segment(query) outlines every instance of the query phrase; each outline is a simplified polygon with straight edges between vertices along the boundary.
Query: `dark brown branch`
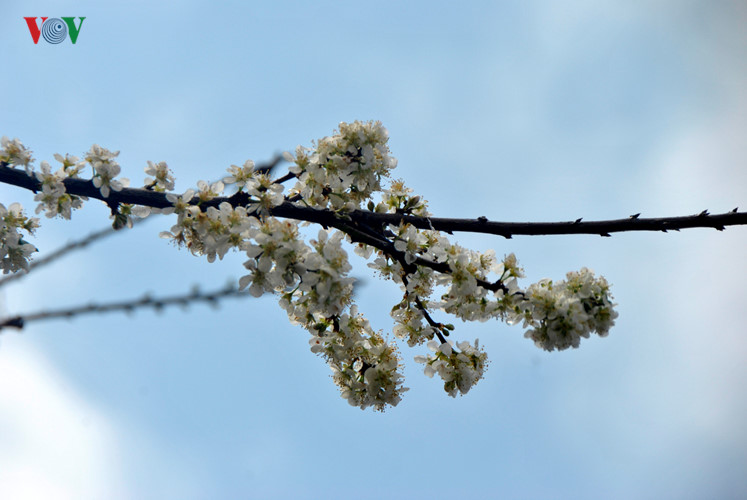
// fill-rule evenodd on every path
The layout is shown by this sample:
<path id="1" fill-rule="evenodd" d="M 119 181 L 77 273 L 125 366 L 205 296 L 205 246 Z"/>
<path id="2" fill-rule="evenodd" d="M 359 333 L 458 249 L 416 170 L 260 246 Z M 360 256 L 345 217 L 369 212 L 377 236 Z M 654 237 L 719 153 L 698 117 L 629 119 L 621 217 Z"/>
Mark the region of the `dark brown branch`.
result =
<path id="1" fill-rule="evenodd" d="M 442 344 L 446 343 L 445 337 L 449 335 L 449 331 L 445 328 L 443 324 L 435 321 L 431 316 L 429 312 L 418 296 L 415 296 L 416 305 L 422 312 L 424 317 L 430 326 L 432 327 L 435 334 L 439 339 Z"/>
<path id="2" fill-rule="evenodd" d="M 421 229 L 432 229 L 449 233 L 458 232 L 467 232 L 491 234 L 510 238 L 514 235 L 549 235 L 594 234 L 604 236 L 617 232 L 646 231 L 665 231 L 693 228 L 712 228 L 722 231 L 726 226 L 747 225 L 747 212 L 739 212 L 735 209 L 724 214 L 710 214 L 706 211 L 690 216 L 655 218 L 640 218 L 638 214 L 622 219 L 584 222 L 580 219 L 564 222 L 505 222 L 489 221 L 485 216 L 474 219 L 427 217 L 399 214 L 384 214 L 361 210 L 355 210 L 341 215 L 329 210 L 301 206 L 286 201 L 282 205 L 272 208 L 270 214 L 279 217 L 311 222 L 325 226 L 338 227 L 343 220 L 364 224 L 369 227 L 381 227 L 388 224 L 396 225 L 403 221 Z M 102 200 L 109 205 L 123 203 L 160 208 L 167 208 L 173 205 L 166 199 L 166 194 L 142 189 L 125 188 L 120 191 L 111 191 L 108 198 L 104 198 L 90 180 L 68 178 L 63 181 L 67 191 L 71 194 Z M 36 192 L 41 186 L 35 177 L 27 175 L 23 170 L 10 168 L 0 163 L 0 182 L 18 186 Z M 235 206 L 251 204 L 252 200 L 243 192 L 229 197 L 219 197 L 211 200 L 203 206 L 217 206 L 226 200 Z"/>
<path id="3" fill-rule="evenodd" d="M 409 215 L 380 214 L 357 210 L 350 214 L 351 219 L 363 221 L 369 224 L 397 224 L 401 221 L 407 222 L 420 229 L 432 229 L 449 233 L 458 232 L 466 232 L 492 234 L 510 238 L 514 235 L 552 235 L 593 234 L 610 237 L 610 233 L 638 231 L 666 231 L 693 228 L 712 228 L 723 231 L 726 226 L 747 225 L 747 212 L 739 212 L 735 209 L 729 212 L 721 214 L 710 214 L 706 211 L 690 216 L 655 218 L 641 218 L 635 215 L 622 219 L 584 222 L 580 219 L 564 222 L 504 222 L 490 221 L 483 217 L 475 219 L 442 218 L 434 217 L 427 218 Z"/>
<path id="4" fill-rule="evenodd" d="M 91 180 L 87 180 L 75 178 L 65 178 L 63 183 L 67 192 L 75 195 L 98 199 L 109 205 L 115 205 L 121 203 L 148 206 L 154 208 L 167 208 L 173 206 L 166 198 L 166 194 L 145 189 L 124 188 L 119 192 L 112 190 L 108 198 L 102 196 L 99 189 L 94 186 Z M 41 184 L 35 176 L 26 174 L 24 170 L 7 167 L 5 163 L 0 162 L 0 182 L 24 188 L 36 192 L 41 189 Z"/>

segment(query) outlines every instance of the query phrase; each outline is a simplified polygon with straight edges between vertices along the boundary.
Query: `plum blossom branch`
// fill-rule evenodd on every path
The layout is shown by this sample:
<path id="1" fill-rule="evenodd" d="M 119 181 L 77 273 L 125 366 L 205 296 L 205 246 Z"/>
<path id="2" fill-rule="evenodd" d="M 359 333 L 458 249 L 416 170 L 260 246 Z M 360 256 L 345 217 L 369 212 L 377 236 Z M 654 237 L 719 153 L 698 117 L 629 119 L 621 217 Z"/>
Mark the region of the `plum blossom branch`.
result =
<path id="1" fill-rule="evenodd" d="M 470 232 L 500 235 L 596 234 L 604 236 L 627 231 L 665 231 L 699 227 L 716 228 L 747 224 L 747 213 L 736 210 L 714 216 L 705 211 L 693 216 L 644 219 L 638 214 L 619 220 L 536 223 L 496 222 L 482 216 L 474 219 L 436 218 L 426 210 L 426 202 L 398 179 L 383 185 L 398 162 L 389 153 L 387 132 L 379 122 L 341 123 L 335 134 L 282 156 L 291 163 L 287 174 L 274 179 L 269 175 L 277 160 L 266 169 L 256 168 L 252 160 L 228 168 L 228 176 L 217 182 L 198 181 L 197 187 L 180 195 L 173 193 L 174 179 L 165 162 L 148 162 L 144 189 L 129 188 L 127 179 L 115 179 L 121 170 L 116 161 L 117 154 L 94 144 L 82 163 L 75 157 L 54 155 L 64 165 L 54 173 L 45 161 L 35 173 L 31 153 L 17 140 L 2 139 L 0 154 L 0 181 L 36 192 L 37 212 L 67 218 L 89 198 L 104 201 L 112 211 L 115 229 L 132 225 L 131 216 L 143 217 L 156 212 L 175 215 L 176 223 L 161 236 L 211 262 L 233 249 L 246 253 L 246 273 L 238 283 L 252 295 L 275 294 L 290 320 L 310 332 L 310 348 L 328 363 L 342 395 L 351 405 L 380 410 L 397 404 L 405 390 L 398 351 L 380 332 L 375 332 L 354 303 L 351 265 L 341 243 L 346 239 L 375 272 L 399 285 L 404 297 L 391 309 L 394 336 L 414 348 L 425 343 L 432 354 L 415 356 L 429 378 L 438 373 L 449 396 L 466 393 L 483 377 L 488 357 L 477 343 L 447 341 L 455 326 L 435 320 L 435 311 L 467 321 L 503 320 L 509 324 L 521 323 L 536 346 L 547 351 L 575 348 L 592 333 L 606 337 L 617 316 L 607 280 L 585 268 L 566 274 L 565 280 L 544 279 L 523 289 L 517 282 L 524 274 L 513 253 L 498 259 L 493 251 L 477 252 L 451 242 L 446 234 Z M 0 256 L 4 273 L 28 269 L 34 247 L 22 239 L 38 227 L 38 219 L 26 217 L 20 205 L 0 206 Z M 78 308 L 75 314 L 98 311 L 119 310 L 149 305 L 147 301 Z M 306 242 L 299 229 L 299 222 L 321 225 L 317 238 Z M 91 179 L 81 179 L 79 174 L 87 163 L 94 169 Z M 23 325 L 23 320 L 15 316 L 0 326 Z M 224 195 L 227 185 L 237 190 L 231 196 Z M 285 182 L 293 180 L 296 184 L 286 190 Z M 57 317 L 48 314 L 31 318 Z"/>
<path id="2" fill-rule="evenodd" d="M 740 212 L 736 208 L 726 213 L 712 214 L 705 210 L 693 215 L 652 218 L 643 218 L 638 214 L 619 219 L 591 221 L 576 220 L 552 222 L 507 222 L 491 221 L 483 216 L 472 219 L 460 218 L 426 217 L 408 214 L 377 213 L 365 210 L 354 210 L 344 213 L 344 220 L 373 227 L 404 222 L 420 229 L 430 229 L 447 233 L 466 232 L 490 234 L 510 238 L 515 235 L 559 235 L 588 234 L 606 236 L 619 232 L 650 231 L 676 231 L 693 228 L 710 228 L 722 230 L 729 226 L 747 225 L 747 212 Z M 166 193 L 134 188 L 123 188 L 117 192 L 112 191 L 105 198 L 91 180 L 68 178 L 63 181 L 67 193 L 101 200 L 108 203 L 138 205 L 154 208 L 169 208 L 174 205 L 166 199 Z M 329 226 L 334 226 L 340 222 L 340 214 L 333 210 L 302 206 L 286 201 L 268 210 L 270 215 Z M 22 170 L 11 168 L 4 162 L 0 162 L 0 183 L 10 184 L 36 192 L 41 189 L 41 182 Z M 217 206 L 227 201 L 234 206 L 253 203 L 243 193 L 236 193 L 242 196 L 216 197 L 201 206 Z"/>
<path id="3" fill-rule="evenodd" d="M 52 263 L 70 253 L 85 248 L 91 244 L 118 232 L 117 228 L 110 226 L 101 230 L 92 233 L 82 238 L 71 241 L 62 247 L 30 263 L 27 272 L 11 274 L 0 279 L 0 287 L 26 276 L 32 271 L 46 265 Z M 173 180 L 165 162 L 154 163 L 149 161 L 145 172 L 155 178 L 146 178 L 145 190 L 150 191 L 163 192 L 167 189 L 174 189 Z M 269 160 L 254 167 L 255 172 L 268 173 L 274 169 L 284 158 L 278 154 Z M 63 159 L 63 163 L 67 163 L 69 167 L 76 163 L 70 160 L 72 157 L 68 156 Z M 137 224 L 145 219 L 136 219 L 131 222 Z"/>

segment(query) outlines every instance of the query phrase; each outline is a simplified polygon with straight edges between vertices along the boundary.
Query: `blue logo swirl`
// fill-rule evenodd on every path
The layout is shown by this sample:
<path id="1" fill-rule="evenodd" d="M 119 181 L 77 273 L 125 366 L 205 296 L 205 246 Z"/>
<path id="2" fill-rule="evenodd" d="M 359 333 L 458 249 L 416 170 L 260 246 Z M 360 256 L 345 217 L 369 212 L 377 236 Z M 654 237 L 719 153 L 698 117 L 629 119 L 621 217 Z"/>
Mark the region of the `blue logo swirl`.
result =
<path id="1" fill-rule="evenodd" d="M 43 38 L 50 44 L 60 44 L 67 36 L 67 26 L 60 18 L 51 18 L 46 20 L 42 26 L 41 30 Z"/>

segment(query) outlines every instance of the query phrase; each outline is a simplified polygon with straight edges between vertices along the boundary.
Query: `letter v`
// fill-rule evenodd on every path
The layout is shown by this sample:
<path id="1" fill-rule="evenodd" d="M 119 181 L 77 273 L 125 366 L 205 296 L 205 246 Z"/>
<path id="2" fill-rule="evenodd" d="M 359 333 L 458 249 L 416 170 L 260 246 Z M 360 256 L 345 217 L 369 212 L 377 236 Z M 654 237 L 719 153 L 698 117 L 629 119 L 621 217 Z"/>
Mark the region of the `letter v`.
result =
<path id="1" fill-rule="evenodd" d="M 76 43 L 83 21 L 86 17 L 80 17 L 80 24 L 76 29 L 74 22 L 75 17 L 62 17 L 62 20 L 67 24 L 69 31 L 69 36 L 73 45 Z"/>
<path id="2" fill-rule="evenodd" d="M 36 21 L 37 17 L 23 17 L 26 21 L 31 35 L 33 40 L 34 44 L 37 44 L 40 36 L 40 26 L 37 25 Z M 42 25 L 48 18 L 46 17 L 42 17 Z"/>

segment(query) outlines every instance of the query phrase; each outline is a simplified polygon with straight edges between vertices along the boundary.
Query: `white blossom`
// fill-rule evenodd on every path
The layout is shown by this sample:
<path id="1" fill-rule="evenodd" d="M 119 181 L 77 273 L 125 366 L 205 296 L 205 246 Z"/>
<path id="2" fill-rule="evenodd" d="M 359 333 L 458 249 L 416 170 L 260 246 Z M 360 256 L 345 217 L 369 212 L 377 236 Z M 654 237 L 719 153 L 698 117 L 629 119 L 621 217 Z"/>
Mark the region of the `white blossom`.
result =
<path id="1" fill-rule="evenodd" d="M 36 209 L 36 214 L 44 210 L 46 216 L 50 218 L 57 216 L 70 220 L 71 216 L 71 210 L 81 208 L 82 204 L 82 198 L 75 195 L 67 194 L 63 181 L 68 176 L 63 163 L 63 167 L 59 169 L 53 174 L 50 165 L 44 161 L 40 163 L 41 171 L 35 172 L 35 177 L 41 182 L 41 191 L 35 195 L 34 200 L 40 202 Z M 75 174 L 78 172 L 73 169 L 68 172 Z"/>
<path id="2" fill-rule="evenodd" d="M 108 198 L 111 190 L 116 191 L 120 191 L 125 187 L 129 185 L 129 179 L 123 178 L 115 181 L 115 177 L 122 171 L 119 165 L 114 159 L 119 155 L 119 151 L 113 152 L 98 145 L 93 145 L 86 155 L 86 161 L 93 167 L 94 175 L 92 181 L 95 187 L 99 188 L 102 196 Z"/>
<path id="3" fill-rule="evenodd" d="M 312 349 L 323 356 L 328 362 L 333 373 L 333 378 L 341 391 L 341 396 L 347 400 L 350 405 L 364 409 L 371 406 L 381 411 L 388 405 L 395 406 L 400 402 L 402 394 L 409 390 L 401 385 L 403 378 L 399 370 L 399 357 L 395 349 L 387 343 L 380 334 L 373 332 L 368 321 L 357 312 L 357 308 L 352 306 L 349 313 L 342 314 L 333 328 L 317 328 L 311 341 Z M 315 327 L 319 326 L 324 327 L 324 323 L 316 323 Z"/>
<path id="4" fill-rule="evenodd" d="M 37 250 L 33 245 L 25 241 L 20 231 L 25 231 L 30 236 L 38 226 L 38 219 L 25 217 L 22 207 L 19 203 L 13 203 L 7 208 L 0 202 L 0 266 L 4 274 L 24 270 L 28 271 L 30 255 Z"/>
<path id="5" fill-rule="evenodd" d="M 226 184 L 236 184 L 239 190 L 243 189 L 247 182 L 254 177 L 255 164 L 252 160 L 248 160 L 240 167 L 232 164 L 227 170 L 231 175 L 223 178 L 223 182 Z"/>
<path id="6" fill-rule="evenodd" d="M 196 193 L 200 203 L 204 203 L 213 199 L 219 196 L 223 192 L 225 185 L 220 181 L 215 182 L 211 184 L 204 180 L 200 180 L 197 184 L 198 189 Z"/>
<path id="7" fill-rule="evenodd" d="M 324 208 L 329 207 L 338 210 L 359 208 L 361 203 L 369 198 L 372 193 L 381 190 L 381 182 L 396 165 L 396 160 L 390 156 L 387 144 L 388 134 L 380 122 L 356 122 L 350 123 L 340 122 L 339 132 L 334 135 L 320 139 L 312 151 L 301 147 L 296 150 L 295 165 L 289 170 L 297 175 L 298 181 L 293 189 L 307 204 Z"/>
<path id="8" fill-rule="evenodd" d="M 552 280 L 546 279 L 530 286 L 526 292 L 526 300 L 516 308 L 526 325 L 532 327 L 525 333 L 525 337 L 532 339 L 538 347 L 548 351 L 579 347 L 581 338 L 588 338 L 592 332 L 605 337 L 619 314 L 613 309 L 614 305 L 611 301 L 609 286 L 603 277 L 595 278 L 592 271 L 585 268 L 578 272 L 568 272 L 566 281 L 559 281 L 555 284 Z"/>
<path id="9" fill-rule="evenodd" d="M 245 184 L 246 192 L 250 195 L 256 198 L 258 202 L 252 206 L 252 210 L 255 210 L 262 214 L 269 214 L 270 209 L 283 203 L 284 199 L 283 192 L 284 188 L 282 184 L 275 183 L 265 174 L 255 174 L 252 178 L 246 179 Z"/>
<path id="10" fill-rule="evenodd" d="M 478 340 L 472 345 L 467 341 L 456 343 L 456 350 L 452 341 L 441 343 L 433 339 L 428 343 L 428 347 L 435 354 L 424 356 L 420 355 L 415 357 L 416 362 L 425 364 L 424 373 L 429 377 L 438 374 L 444 382 L 444 389 L 450 396 L 455 397 L 457 393 L 466 394 L 482 377 L 487 364 L 487 354 L 480 349 Z"/>
<path id="11" fill-rule="evenodd" d="M 175 186 L 175 179 L 170 170 L 166 162 L 153 163 L 152 161 L 147 161 L 147 166 L 145 169 L 145 173 L 150 176 L 145 179 L 145 185 L 157 192 L 163 192 L 173 190 Z"/>
<path id="12" fill-rule="evenodd" d="M 63 157 L 62 155 L 55 153 L 54 158 L 62 164 L 62 169 L 67 177 L 74 178 L 78 177 L 85 165 L 85 161 L 81 161 L 78 157 L 67 154 Z"/>
<path id="13" fill-rule="evenodd" d="M 413 190 L 405 186 L 404 181 L 397 179 L 392 181 L 388 189 L 384 190 L 382 194 L 382 201 L 376 208 L 375 212 L 387 212 L 392 213 L 405 212 L 420 216 L 428 216 L 427 208 L 427 204 L 422 197 L 412 195 Z"/>
<path id="14" fill-rule="evenodd" d="M 34 160 L 32 156 L 32 151 L 28 150 L 17 138 L 11 140 L 8 137 L 4 136 L 0 140 L 0 162 L 4 162 L 12 166 L 21 166 L 25 167 L 27 173 L 30 174 L 33 168 L 32 164 Z"/>

